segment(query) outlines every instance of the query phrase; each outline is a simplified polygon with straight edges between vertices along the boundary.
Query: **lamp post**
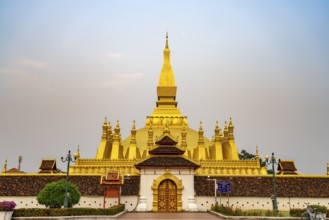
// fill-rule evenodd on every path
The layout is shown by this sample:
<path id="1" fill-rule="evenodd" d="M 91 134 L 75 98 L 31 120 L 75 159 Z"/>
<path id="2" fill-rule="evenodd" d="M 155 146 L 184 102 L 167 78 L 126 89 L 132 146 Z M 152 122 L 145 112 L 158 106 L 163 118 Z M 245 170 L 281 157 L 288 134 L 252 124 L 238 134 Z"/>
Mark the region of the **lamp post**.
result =
<path id="1" fill-rule="evenodd" d="M 74 162 L 73 158 L 71 156 L 71 151 L 69 150 L 67 155 L 65 159 L 62 156 L 61 159 L 63 163 L 67 162 L 67 169 L 66 182 L 66 186 L 64 200 L 64 208 L 68 208 L 68 190 L 69 174 L 69 170 L 70 162 Z"/>
<path id="2" fill-rule="evenodd" d="M 273 176 L 272 180 L 273 186 L 273 196 L 272 200 L 273 206 L 273 212 L 276 213 L 278 212 L 277 198 L 276 187 L 276 182 L 275 171 L 274 167 L 276 163 L 277 164 L 276 160 L 274 156 L 274 154 L 273 152 L 271 157 L 270 159 L 268 155 L 265 156 L 265 162 L 266 166 L 272 164 L 272 170 Z"/>
<path id="3" fill-rule="evenodd" d="M 207 179 L 209 181 L 214 181 L 214 190 L 215 202 L 215 206 L 217 203 L 217 179 L 211 179 L 209 175 Z"/>

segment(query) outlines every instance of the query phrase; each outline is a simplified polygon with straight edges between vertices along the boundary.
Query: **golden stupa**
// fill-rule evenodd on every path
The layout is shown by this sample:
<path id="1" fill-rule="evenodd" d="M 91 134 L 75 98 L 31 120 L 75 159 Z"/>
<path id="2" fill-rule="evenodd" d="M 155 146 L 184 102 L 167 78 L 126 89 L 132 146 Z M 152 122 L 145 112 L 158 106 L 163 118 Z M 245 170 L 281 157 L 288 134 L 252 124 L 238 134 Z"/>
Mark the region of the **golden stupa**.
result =
<path id="1" fill-rule="evenodd" d="M 166 128 L 170 130 L 170 134 L 175 137 L 179 147 L 185 151 L 184 156 L 201 166 L 195 171 L 195 175 L 258 175 L 267 174 L 266 167 L 261 167 L 259 159 L 258 149 L 256 149 L 256 160 L 240 160 L 234 137 L 234 127 L 231 117 L 229 123 L 225 122 L 223 131 L 219 126 L 217 121 L 215 124 L 214 135 L 210 140 L 203 135 L 202 121 L 197 132 L 189 127 L 187 117 L 182 115 L 179 108 L 177 108 L 176 94 L 177 90 L 174 74 L 170 61 L 170 51 L 168 43 L 168 35 L 167 33 L 164 54 L 164 59 L 157 89 L 157 94 L 158 100 L 152 114 L 146 118 L 145 126 L 137 130 L 134 121 L 131 130 L 131 135 L 122 140 L 120 128 L 118 120 L 113 130 L 106 117 L 102 127 L 102 136 L 100 144 L 97 150 L 96 157 L 91 159 L 80 158 L 80 148 L 76 154 L 76 163 L 70 169 L 70 174 L 104 174 L 108 172 L 118 172 L 122 175 L 140 175 L 139 170 L 134 165 L 140 161 L 149 157 L 149 150 L 153 149 L 157 140 L 163 133 Z"/>

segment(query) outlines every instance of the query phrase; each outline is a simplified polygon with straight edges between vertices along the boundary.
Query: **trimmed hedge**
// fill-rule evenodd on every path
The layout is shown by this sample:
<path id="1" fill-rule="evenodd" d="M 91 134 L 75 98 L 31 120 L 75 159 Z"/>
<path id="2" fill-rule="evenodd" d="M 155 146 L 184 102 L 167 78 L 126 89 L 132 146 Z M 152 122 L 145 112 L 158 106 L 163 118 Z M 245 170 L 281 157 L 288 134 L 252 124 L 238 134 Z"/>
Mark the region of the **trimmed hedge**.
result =
<path id="1" fill-rule="evenodd" d="M 120 204 L 120 205 L 110 207 L 110 208 L 103 209 L 99 208 L 100 209 L 86 208 L 75 208 L 61 209 L 43 208 L 15 209 L 13 215 L 13 217 L 28 217 L 49 216 L 76 216 L 97 215 L 115 215 L 125 210 L 125 206 L 124 204 Z"/>
<path id="2" fill-rule="evenodd" d="M 218 203 L 210 209 L 214 210 L 213 211 L 229 216 L 265 216 L 263 215 L 270 217 L 283 217 L 283 214 L 279 212 L 274 212 L 270 210 L 265 211 L 265 213 L 264 214 L 262 210 L 257 210 L 243 211 L 240 209 L 222 205 L 218 205 Z"/>
<path id="3" fill-rule="evenodd" d="M 295 209 L 290 209 L 290 216 L 295 217 L 301 217 L 302 215 L 306 210 L 307 209 L 301 209 L 293 208 Z"/>
<path id="4" fill-rule="evenodd" d="M 305 211 L 306 213 L 306 208 L 302 209 L 300 209 L 294 208 L 296 209 L 291 209 L 290 212 L 290 216 L 295 217 L 301 217 L 301 216 Z M 312 209 L 318 211 L 316 212 L 320 212 L 324 214 L 327 213 L 327 208 L 326 206 L 316 205 L 310 205 L 310 206 Z"/>

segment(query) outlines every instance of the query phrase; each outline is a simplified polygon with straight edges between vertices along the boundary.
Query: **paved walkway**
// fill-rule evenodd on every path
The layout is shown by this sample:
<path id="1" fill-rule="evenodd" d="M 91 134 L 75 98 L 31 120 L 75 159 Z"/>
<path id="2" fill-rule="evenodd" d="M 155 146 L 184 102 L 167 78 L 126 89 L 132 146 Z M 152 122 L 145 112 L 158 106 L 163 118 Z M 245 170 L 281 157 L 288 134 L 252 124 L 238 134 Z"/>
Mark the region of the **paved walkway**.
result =
<path id="1" fill-rule="evenodd" d="M 192 220 L 197 219 L 206 219 L 204 220 L 211 219 L 219 219 L 219 218 L 209 213 L 203 212 L 191 212 L 173 213 L 169 213 L 153 212 L 139 213 L 133 212 L 129 212 L 119 217 L 118 219 L 129 219 L 133 220 L 140 219 L 146 220 L 161 219 L 188 219 Z"/>

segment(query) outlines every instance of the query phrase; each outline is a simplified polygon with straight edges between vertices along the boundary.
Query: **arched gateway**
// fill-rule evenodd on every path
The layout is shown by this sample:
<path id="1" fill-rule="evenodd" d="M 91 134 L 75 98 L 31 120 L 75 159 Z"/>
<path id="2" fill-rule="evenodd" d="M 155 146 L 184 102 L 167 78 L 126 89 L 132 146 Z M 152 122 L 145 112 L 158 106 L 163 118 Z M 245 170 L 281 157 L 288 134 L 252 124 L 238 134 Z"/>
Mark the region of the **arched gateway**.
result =
<path id="1" fill-rule="evenodd" d="M 175 176 L 171 174 L 169 170 L 167 169 L 165 174 L 159 177 L 155 180 L 154 179 L 152 187 L 153 195 L 153 204 L 152 211 L 158 211 L 169 212 L 182 211 L 182 191 L 184 188 L 181 181 Z"/>

